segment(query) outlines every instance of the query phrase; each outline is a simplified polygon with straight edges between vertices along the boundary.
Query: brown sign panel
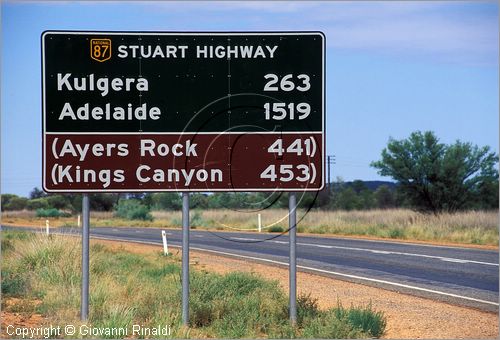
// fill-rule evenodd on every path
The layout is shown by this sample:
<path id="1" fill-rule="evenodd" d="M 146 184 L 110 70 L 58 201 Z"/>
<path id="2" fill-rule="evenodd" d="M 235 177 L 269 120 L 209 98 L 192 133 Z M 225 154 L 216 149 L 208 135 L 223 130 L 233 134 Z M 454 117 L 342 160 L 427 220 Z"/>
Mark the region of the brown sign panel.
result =
<path id="1" fill-rule="evenodd" d="M 47 189 L 51 191 L 69 188 L 75 191 L 162 191 L 171 190 L 188 191 L 208 191 L 253 190 L 257 188 L 268 190 L 284 190 L 292 188 L 303 190 L 320 187 L 323 170 L 315 164 L 321 164 L 321 134 L 284 134 L 278 137 L 274 134 L 238 133 L 239 134 L 199 135 L 190 134 L 170 135 L 144 134 L 140 135 L 120 134 L 97 136 L 58 134 L 50 134 L 46 140 L 49 151 L 46 156 L 48 176 Z"/>
<path id="2" fill-rule="evenodd" d="M 49 192 L 241 191 L 318 191 L 324 186 L 324 121 L 325 111 L 324 64 L 325 42 L 323 34 L 316 32 L 216 33 L 86 32 L 45 32 L 42 37 L 43 188 Z"/>

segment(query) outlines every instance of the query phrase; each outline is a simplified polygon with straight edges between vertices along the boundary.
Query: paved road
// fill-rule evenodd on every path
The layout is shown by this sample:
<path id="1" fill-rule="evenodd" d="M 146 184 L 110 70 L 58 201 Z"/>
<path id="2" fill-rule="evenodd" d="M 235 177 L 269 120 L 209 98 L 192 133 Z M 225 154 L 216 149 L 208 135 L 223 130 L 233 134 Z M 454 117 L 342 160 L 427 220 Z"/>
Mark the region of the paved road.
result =
<path id="1" fill-rule="evenodd" d="M 499 252 L 494 251 L 474 249 L 352 239 L 303 236 L 297 236 L 297 253 L 299 270 L 313 272 L 323 275 L 393 290 L 490 311 L 498 312 L 499 282 Z M 191 249 L 208 251 L 225 256 L 232 256 L 279 265 L 288 265 L 288 235 L 269 234 L 224 232 L 211 232 L 191 230 Z M 91 235 L 95 237 L 143 242 L 161 245 L 161 230 L 150 228 L 91 228 Z M 167 234 L 169 246 L 181 246 L 181 231 L 168 229 Z M 78 230 L 60 228 L 60 232 L 78 234 Z"/>

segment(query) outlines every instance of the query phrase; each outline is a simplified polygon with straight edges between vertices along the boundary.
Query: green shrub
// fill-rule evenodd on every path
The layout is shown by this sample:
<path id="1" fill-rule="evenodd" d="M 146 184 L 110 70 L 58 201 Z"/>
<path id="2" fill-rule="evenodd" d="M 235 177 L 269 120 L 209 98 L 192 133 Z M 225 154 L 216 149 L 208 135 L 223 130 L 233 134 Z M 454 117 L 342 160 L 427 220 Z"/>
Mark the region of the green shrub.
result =
<path id="1" fill-rule="evenodd" d="M 8 211 L 12 211 L 21 210 L 25 209 L 28 201 L 28 199 L 23 197 L 13 197 L 4 205 L 2 205 L 2 210 Z"/>
<path id="2" fill-rule="evenodd" d="M 4 232 L 3 230 L 1 236 L 2 240 L 27 240 L 33 237 L 33 234 L 28 232 L 23 231 L 11 230 L 5 230 Z"/>
<path id="3" fill-rule="evenodd" d="M 297 299 L 297 322 L 299 326 L 302 326 L 304 322 L 307 318 L 315 318 L 320 312 L 318 305 L 318 299 L 310 297 L 310 294 L 304 295 L 306 294 L 300 294 Z"/>
<path id="4" fill-rule="evenodd" d="M 27 202 L 26 207 L 28 210 L 47 209 L 49 208 L 49 204 L 47 198 L 38 198 L 36 199 L 32 199 Z"/>
<path id="5" fill-rule="evenodd" d="M 6 252 L 13 250 L 14 246 L 14 241 L 17 240 L 26 240 L 33 236 L 33 234 L 21 231 L 3 231 L 1 237 L 0 236 L 1 242 L 1 251 L 3 256 Z"/>
<path id="6" fill-rule="evenodd" d="M 12 250 L 14 247 L 13 248 L 13 243 L 11 240 L 3 238 L 1 238 L 1 249 L 0 247 L 2 254 L 3 254 L 8 251 Z"/>
<path id="7" fill-rule="evenodd" d="M 103 314 L 100 317 L 93 325 L 94 326 L 99 328 L 108 329 L 129 329 L 132 324 L 136 313 L 136 309 L 125 305 L 117 304 L 111 304 L 107 301 L 105 303 L 106 307 Z M 108 334 L 105 333 L 99 336 L 104 339 L 115 339 L 118 337 L 111 332 Z"/>
<path id="8" fill-rule="evenodd" d="M 327 311 L 320 316 L 315 318 L 311 318 L 304 321 L 304 328 L 301 337 L 306 338 L 331 339 L 363 338 L 367 337 L 360 330 L 356 329 L 344 319 L 340 318 L 334 313 L 330 311 Z"/>
<path id="9" fill-rule="evenodd" d="M 26 293 L 27 280 L 26 273 L 18 269 L 14 271 L 9 268 L 5 268 L 1 270 L 2 283 L 1 286 L 1 293 L 6 295 L 17 296 L 21 295 Z"/>
<path id="10" fill-rule="evenodd" d="M 397 239 L 404 238 L 405 234 L 404 230 L 400 228 L 394 228 L 389 231 L 389 237 L 395 239 Z"/>
<path id="11" fill-rule="evenodd" d="M 280 226 L 273 226 L 269 228 L 268 231 L 271 232 L 282 232 L 285 230 Z"/>
<path id="12" fill-rule="evenodd" d="M 356 329 L 360 331 L 373 337 L 380 337 L 384 333 L 386 325 L 386 321 L 384 316 L 382 312 L 377 312 L 373 311 L 371 304 L 365 307 L 351 308 L 347 309 L 343 307 L 339 304 L 337 308 L 332 311 L 338 319 L 342 320 L 346 320 Z"/>
<path id="13" fill-rule="evenodd" d="M 36 217 L 49 217 L 54 218 L 63 217 L 67 217 L 71 216 L 71 214 L 64 212 L 61 211 L 55 208 L 49 208 L 47 209 L 37 209 L 36 212 Z"/>
<path id="14" fill-rule="evenodd" d="M 194 326 L 201 327 L 211 331 L 216 337 L 227 338 L 260 337 L 265 334 L 277 333 L 272 329 L 279 328 L 288 321 L 286 298 L 276 282 L 264 280 L 251 274 L 241 273 L 231 273 L 223 276 L 210 273 L 201 273 L 193 272 L 190 281 L 191 296 L 190 301 L 190 320 Z"/>
<path id="15" fill-rule="evenodd" d="M 12 199 L 17 198 L 18 198 L 18 196 L 14 194 L 2 194 L 0 197 L 1 204 L 2 208 L 2 210 L 5 210 L 5 207 Z"/>
<path id="16" fill-rule="evenodd" d="M 126 200 L 120 200 L 116 208 L 115 215 L 118 217 L 131 220 L 145 220 L 152 221 L 153 218 L 148 207 L 137 200 L 133 199 Z"/>
<path id="17" fill-rule="evenodd" d="M 201 212 L 197 211 L 195 211 L 191 217 L 190 220 L 190 226 L 192 227 L 196 227 L 203 226 L 204 222 L 205 222 L 203 218 L 202 217 Z"/>

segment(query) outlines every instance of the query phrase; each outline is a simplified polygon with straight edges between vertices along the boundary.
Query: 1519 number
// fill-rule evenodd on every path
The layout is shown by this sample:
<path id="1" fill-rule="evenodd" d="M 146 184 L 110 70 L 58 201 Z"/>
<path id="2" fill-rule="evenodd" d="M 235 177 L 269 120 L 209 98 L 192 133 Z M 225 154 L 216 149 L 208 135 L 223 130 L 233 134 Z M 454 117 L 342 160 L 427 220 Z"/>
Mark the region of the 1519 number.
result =
<path id="1" fill-rule="evenodd" d="M 311 106 L 307 103 L 299 103 L 297 104 L 293 103 L 289 103 L 287 106 L 286 103 L 268 103 L 264 104 L 265 114 L 265 119 L 268 120 L 272 119 L 275 120 L 282 120 L 288 117 L 293 121 L 297 112 L 297 118 L 300 120 L 307 118 L 311 112 Z"/>

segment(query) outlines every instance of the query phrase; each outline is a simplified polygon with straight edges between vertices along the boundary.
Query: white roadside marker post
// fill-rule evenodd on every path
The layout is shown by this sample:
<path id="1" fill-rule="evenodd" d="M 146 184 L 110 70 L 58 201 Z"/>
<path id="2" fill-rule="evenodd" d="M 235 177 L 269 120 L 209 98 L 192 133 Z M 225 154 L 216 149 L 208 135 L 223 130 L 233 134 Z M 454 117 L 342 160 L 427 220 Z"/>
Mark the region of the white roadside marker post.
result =
<path id="1" fill-rule="evenodd" d="M 163 242 L 164 254 L 165 256 L 168 255 L 169 251 L 168 253 L 168 245 L 167 241 L 166 232 L 165 230 L 162 230 L 162 238 Z"/>
<path id="2" fill-rule="evenodd" d="M 46 226 L 46 235 L 49 235 L 49 222 L 48 218 L 45 222 Z"/>
<path id="3" fill-rule="evenodd" d="M 77 227 L 80 228 L 81 222 L 81 215 L 79 214 L 78 216 Z"/>
<path id="4" fill-rule="evenodd" d="M 259 212 L 258 217 L 258 232 L 260 233 L 262 230 L 261 215 Z"/>

